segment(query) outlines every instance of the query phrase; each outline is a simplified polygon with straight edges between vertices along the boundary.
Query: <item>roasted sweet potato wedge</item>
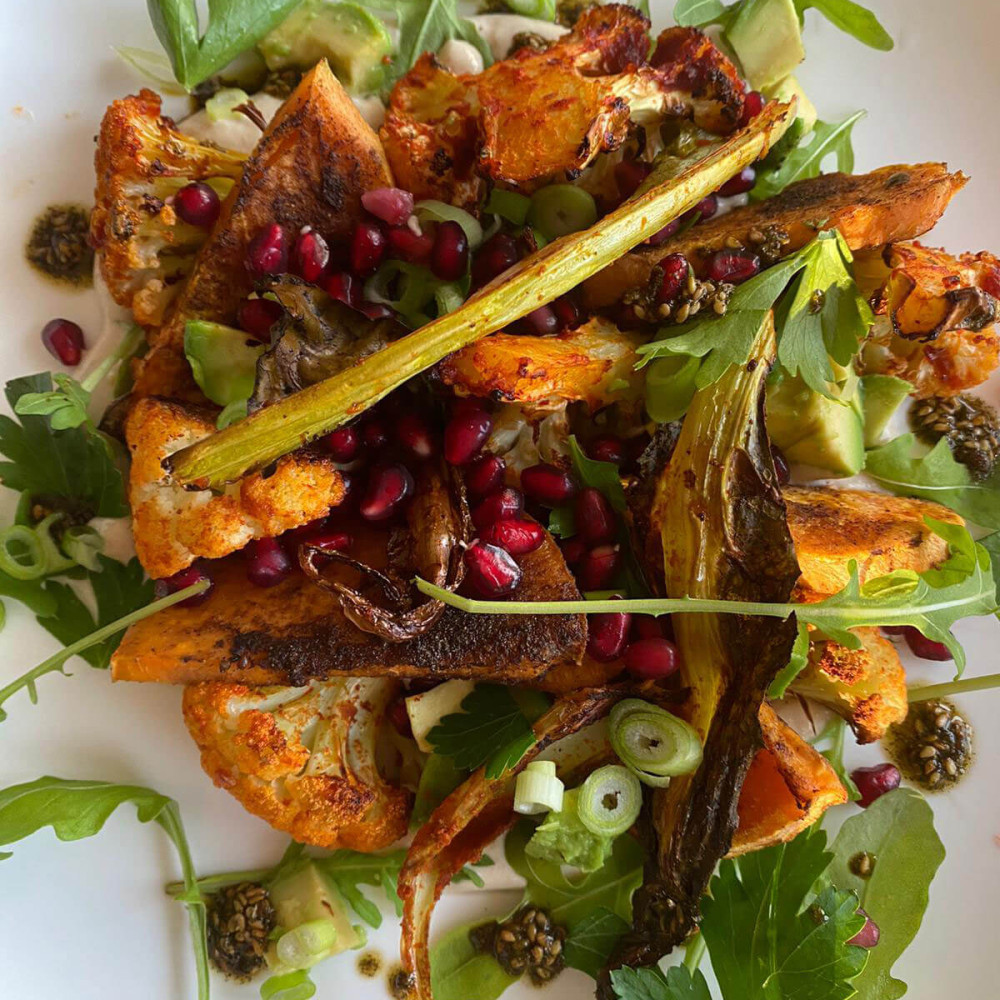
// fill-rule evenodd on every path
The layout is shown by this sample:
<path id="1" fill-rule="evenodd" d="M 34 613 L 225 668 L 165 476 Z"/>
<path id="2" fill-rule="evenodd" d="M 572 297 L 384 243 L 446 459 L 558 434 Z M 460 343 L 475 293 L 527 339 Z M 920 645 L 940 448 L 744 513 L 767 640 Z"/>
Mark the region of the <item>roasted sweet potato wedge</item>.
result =
<path id="1" fill-rule="evenodd" d="M 906 716 L 908 708 L 905 671 L 893 644 L 882 637 L 877 628 L 860 628 L 855 631 L 863 644 L 862 649 L 852 650 L 832 642 L 816 641 L 811 644 L 807 666 L 794 681 L 792 691 L 822 703 L 848 720 L 860 744 L 874 742 L 882 738 L 890 725 L 901 722 Z"/>
<path id="2" fill-rule="evenodd" d="M 490 396 L 537 407 L 559 406 L 568 401 L 583 401 L 593 409 L 635 397 L 642 380 L 634 370 L 635 348 L 644 338 L 635 334 L 622 333 L 608 320 L 597 316 L 578 328 L 553 337 L 542 337 L 500 333 L 479 341 L 440 362 L 437 370 L 445 384 L 454 386 L 458 392 L 476 396 Z M 614 383 L 623 381 L 634 383 L 635 389 L 611 389 Z"/>
<path id="3" fill-rule="evenodd" d="M 267 224 L 278 223 L 293 235 L 309 224 L 333 244 L 347 237 L 362 212 L 360 197 L 368 189 L 392 185 L 391 175 L 378 139 L 323 61 L 310 71 L 275 116 L 245 166 L 238 183 L 224 203 L 219 218 L 198 255 L 191 274 L 164 325 L 150 336 L 153 349 L 181 353 L 185 323 L 194 318 L 233 324 L 238 303 L 254 288 L 254 278 L 246 266 L 248 244 Z M 140 376 L 136 390 L 138 394 L 163 392 Z"/>
<path id="4" fill-rule="evenodd" d="M 962 524 L 962 518 L 951 510 L 929 501 L 858 490 L 843 490 L 819 487 L 791 486 L 784 489 L 788 520 L 801 572 L 797 588 L 800 600 L 814 600 L 840 591 L 848 582 L 848 562 L 857 561 L 862 581 L 900 569 L 925 570 L 946 559 L 947 546 L 944 540 L 933 533 L 923 520 L 926 515 L 947 523 Z"/>
<path id="5" fill-rule="evenodd" d="M 215 423 L 207 414 L 177 402 L 148 397 L 138 401 L 126 418 L 125 435 L 132 459 L 128 490 L 133 519 L 132 529 L 137 553 L 146 572 L 153 578 L 167 577 L 190 565 L 197 558 L 217 559 L 243 548 L 252 538 L 271 537 L 327 514 L 345 495 L 344 479 L 329 456 L 313 450 L 299 451 L 280 459 L 273 474 L 266 477 L 258 473 L 245 478 L 222 494 L 190 492 L 169 483 L 160 462 L 170 453 L 215 431 Z"/>
<path id="6" fill-rule="evenodd" d="M 785 251 L 790 252 L 808 243 L 820 228 L 838 227 L 853 251 L 874 248 L 896 241 L 911 239 L 929 230 L 937 221 L 955 193 L 968 181 L 962 173 L 950 174 L 944 164 L 928 163 L 915 165 L 891 165 L 861 176 L 832 173 L 793 184 L 772 199 L 742 207 L 691 229 L 656 248 L 649 248 L 630 253 L 583 283 L 585 305 L 591 309 L 605 307 L 619 300 L 626 291 L 643 286 L 656 263 L 671 253 L 682 253 L 690 260 L 696 272 L 703 272 L 708 256 L 734 237 L 750 247 L 754 242 L 753 236 L 775 227 L 785 231 L 790 238 Z"/>
<path id="7" fill-rule="evenodd" d="M 995 329 L 1000 291 L 1000 260 L 986 252 L 953 256 L 942 250 L 925 247 L 918 243 L 896 243 L 885 247 L 881 254 L 871 253 L 859 260 L 856 269 L 862 290 L 871 296 L 876 319 L 861 354 L 861 371 L 895 375 L 913 383 L 915 396 L 952 395 L 985 382 L 1000 360 L 1000 340 Z"/>
<path id="8" fill-rule="evenodd" d="M 98 253 L 101 273 L 116 303 L 132 310 L 136 322 L 144 326 L 158 325 L 192 268 L 196 253 L 206 240 L 206 230 L 183 223 L 167 201 L 183 186 L 195 180 L 209 183 L 223 199 L 242 173 L 245 155 L 202 144 L 176 130 L 170 120 L 161 116 L 160 96 L 144 88 L 139 94 L 114 101 L 106 111 L 97 137 L 95 206 L 91 218 L 91 240 Z"/>
<path id="9" fill-rule="evenodd" d="M 817 821 L 828 808 L 847 801 L 847 793 L 829 762 L 799 736 L 765 703 L 758 714 L 765 746 L 756 755 L 745 778 L 738 804 L 739 823 L 728 856 L 737 856 L 790 840 L 804 829 Z"/>
<path id="10" fill-rule="evenodd" d="M 130 628 L 113 658 L 114 679 L 174 683 L 226 679 L 248 684 L 302 685 L 312 679 L 354 675 L 408 677 L 438 680 L 454 678 L 489 679 L 510 683 L 530 683 L 557 667 L 581 662 L 587 633 L 584 616 L 473 616 L 448 607 L 430 633 L 407 642 L 391 643 L 359 630 L 343 616 L 337 597 L 296 572 L 269 590 L 247 586 L 243 560 L 231 559 L 213 565 L 215 588 L 209 601 L 194 609 L 175 606 Z M 548 536 L 540 548 L 520 559 L 525 578 L 513 597 L 526 600 L 579 600 L 578 590 L 555 542 Z"/>

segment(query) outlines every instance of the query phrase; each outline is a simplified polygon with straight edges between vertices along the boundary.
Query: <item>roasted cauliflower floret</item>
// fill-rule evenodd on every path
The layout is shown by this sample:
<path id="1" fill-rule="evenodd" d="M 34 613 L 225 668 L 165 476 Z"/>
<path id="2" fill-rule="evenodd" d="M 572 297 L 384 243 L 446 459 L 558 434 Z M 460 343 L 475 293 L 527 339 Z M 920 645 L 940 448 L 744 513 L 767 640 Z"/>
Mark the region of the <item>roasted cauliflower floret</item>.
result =
<path id="1" fill-rule="evenodd" d="M 91 219 L 91 240 L 99 255 L 101 273 L 116 303 L 131 309 L 138 324 L 157 326 L 193 266 L 195 254 L 207 238 L 207 230 L 183 223 L 168 202 L 172 195 L 191 181 L 205 181 L 224 199 L 243 170 L 244 155 L 201 143 L 177 131 L 169 120 L 160 115 L 160 98 L 150 90 L 142 90 L 139 94 L 113 102 L 106 111 L 97 140 L 95 206 Z"/>
<path id="2" fill-rule="evenodd" d="M 184 719 L 201 752 L 202 767 L 216 785 L 229 791 L 247 810 L 300 842 L 328 849 L 343 848 L 372 852 L 389 846 L 406 833 L 413 794 L 387 781 L 380 770 L 376 746 L 386 707 L 398 690 L 398 682 L 382 679 L 346 678 L 298 687 L 249 687 L 239 683 L 205 682 L 186 687 L 183 702 Z"/>
<path id="3" fill-rule="evenodd" d="M 129 501 L 132 508 L 134 541 L 140 561 L 150 577 L 161 578 L 172 575 L 199 558 L 219 558 L 240 549 L 254 538 L 272 537 L 327 514 L 345 495 L 344 479 L 330 458 L 313 451 L 300 451 L 281 458 L 272 475 L 253 474 L 228 487 L 225 493 L 215 495 L 207 491 L 188 491 L 169 483 L 161 463 L 169 454 L 214 432 L 214 422 L 202 413 L 175 402 L 148 397 L 136 403 L 125 422 L 126 439 L 132 458 L 129 480 Z"/>
<path id="4" fill-rule="evenodd" d="M 850 723 L 859 743 L 865 744 L 882 739 L 890 725 L 901 722 L 906 716 L 908 708 L 905 671 L 893 644 L 883 638 L 875 628 L 860 628 L 855 631 L 863 644 L 862 649 L 852 650 L 833 642 L 819 641 L 811 643 L 807 666 L 793 682 L 792 691 L 824 704 L 842 716 Z"/>
<path id="5" fill-rule="evenodd" d="M 477 396 L 490 396 L 539 408 L 559 407 L 568 401 L 583 401 L 593 410 L 613 402 L 634 399 L 642 385 L 642 376 L 635 372 L 635 349 L 644 338 L 636 334 L 622 333 L 612 322 L 596 316 L 578 328 L 553 337 L 521 336 L 501 333 L 481 340 L 448 357 L 437 367 L 444 384 L 453 385 L 459 393 Z M 615 386 L 623 381 L 628 387 Z"/>
<path id="6" fill-rule="evenodd" d="M 987 252 L 957 256 L 916 243 L 898 243 L 887 246 L 881 255 L 869 255 L 858 262 L 858 274 L 863 284 L 876 288 L 871 300 L 877 317 L 860 356 L 863 372 L 895 375 L 912 383 L 917 399 L 937 395 L 953 395 L 984 382 L 1000 362 L 1000 343 L 994 326 L 998 310 L 997 298 L 1000 294 L 1000 261 Z"/>
<path id="7" fill-rule="evenodd" d="M 394 175 L 419 197 L 457 201 L 465 207 L 476 208 L 488 184 L 498 183 L 529 192 L 554 180 L 574 179 L 602 153 L 621 149 L 635 126 L 654 126 L 669 118 L 691 118 L 702 128 L 725 133 L 736 127 L 743 111 L 744 89 L 736 68 L 699 30 L 675 27 L 661 34 L 654 56 L 649 59 L 648 21 L 632 7 L 619 4 L 587 8 L 569 33 L 541 49 L 525 47 L 477 75 L 454 76 L 425 55 L 393 90 L 381 134 Z"/>

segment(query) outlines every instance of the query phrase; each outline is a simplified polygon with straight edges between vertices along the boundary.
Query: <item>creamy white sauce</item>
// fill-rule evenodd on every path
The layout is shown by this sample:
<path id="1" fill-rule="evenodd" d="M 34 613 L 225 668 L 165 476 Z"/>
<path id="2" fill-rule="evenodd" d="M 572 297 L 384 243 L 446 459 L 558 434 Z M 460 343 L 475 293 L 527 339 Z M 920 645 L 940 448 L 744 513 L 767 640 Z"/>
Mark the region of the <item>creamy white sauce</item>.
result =
<path id="1" fill-rule="evenodd" d="M 438 59 L 445 69 L 456 75 L 466 75 L 482 73 L 484 67 L 484 61 L 481 53 L 475 46 L 468 42 L 458 39 L 451 39 L 444 43 L 437 53 Z"/>
<path id="2" fill-rule="evenodd" d="M 554 40 L 567 33 L 569 29 L 557 24 L 513 14 L 498 13 L 478 15 L 468 18 L 488 45 L 495 60 L 502 60 L 507 56 L 515 35 L 522 33 L 536 34 L 548 40 Z"/>
<path id="3" fill-rule="evenodd" d="M 184 133 L 202 141 L 211 141 L 224 148 L 248 154 L 253 150 L 261 134 L 260 129 L 244 115 L 239 113 L 213 120 L 203 108 L 181 121 L 178 127 Z M 266 121 L 270 121 L 284 101 L 265 93 L 252 94 L 251 99 Z"/>

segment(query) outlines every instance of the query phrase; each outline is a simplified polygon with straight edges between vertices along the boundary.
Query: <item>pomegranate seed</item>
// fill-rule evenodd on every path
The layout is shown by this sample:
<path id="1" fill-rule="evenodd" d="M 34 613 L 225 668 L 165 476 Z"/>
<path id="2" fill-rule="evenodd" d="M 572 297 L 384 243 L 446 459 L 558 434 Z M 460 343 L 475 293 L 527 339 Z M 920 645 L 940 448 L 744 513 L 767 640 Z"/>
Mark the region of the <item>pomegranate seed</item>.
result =
<path id="1" fill-rule="evenodd" d="M 497 233 L 482 246 L 473 260 L 472 271 L 473 282 L 477 285 L 482 285 L 505 271 L 519 260 L 518 246 L 513 237 L 505 233 Z"/>
<path id="2" fill-rule="evenodd" d="M 251 273 L 258 276 L 283 273 L 287 271 L 288 261 L 287 239 L 284 229 L 276 223 L 272 223 L 259 232 L 249 244 L 246 266 Z"/>
<path id="3" fill-rule="evenodd" d="M 689 263 L 684 255 L 674 252 L 661 260 L 658 265 L 663 270 L 663 276 L 657 296 L 659 302 L 672 302 L 686 285 L 690 271 Z"/>
<path id="4" fill-rule="evenodd" d="M 498 521 L 503 520 L 520 518 L 524 509 L 524 497 L 520 491 L 511 487 L 504 487 L 488 495 L 473 508 L 471 514 L 474 525 L 481 530 Z"/>
<path id="5" fill-rule="evenodd" d="M 353 273 L 361 277 L 368 277 L 376 270 L 384 257 L 387 247 L 387 238 L 383 227 L 377 222 L 370 220 L 361 220 L 356 225 L 352 234 L 350 250 L 350 268 Z"/>
<path id="6" fill-rule="evenodd" d="M 343 426 L 329 433 L 324 440 L 325 445 L 335 461 L 341 463 L 352 462 L 357 455 L 361 442 L 357 429 L 353 426 Z"/>
<path id="7" fill-rule="evenodd" d="M 924 636 L 917 628 L 907 627 L 903 634 L 907 644 L 913 654 L 922 659 L 934 661 L 948 661 L 953 660 L 953 654 L 944 643 L 935 641 Z"/>
<path id="8" fill-rule="evenodd" d="M 560 547 L 567 566 L 572 567 L 577 566 L 586 553 L 586 544 L 580 539 L 576 537 L 560 541 Z"/>
<path id="9" fill-rule="evenodd" d="M 560 324 L 556 313 L 550 305 L 544 305 L 527 314 L 520 322 L 527 334 L 534 336 L 542 336 L 554 334 L 559 330 Z"/>
<path id="10" fill-rule="evenodd" d="M 209 581 L 209 587 L 204 591 L 186 599 L 178 603 L 177 607 L 196 607 L 206 602 L 214 588 L 214 582 L 208 574 L 197 563 L 170 576 L 156 581 L 154 589 L 154 596 L 158 599 L 165 597 L 205 580 Z"/>
<path id="11" fill-rule="evenodd" d="M 400 226 L 406 223 L 413 211 L 414 205 L 414 199 L 411 193 L 403 189 L 391 187 L 384 187 L 365 192 L 361 198 L 363 207 L 370 213 L 389 225 Z"/>
<path id="12" fill-rule="evenodd" d="M 361 438 L 366 448 L 371 449 L 383 449 L 388 442 L 389 438 L 388 432 L 384 422 L 380 419 L 376 417 L 371 417 L 363 425 L 361 432 Z"/>
<path id="13" fill-rule="evenodd" d="M 187 224 L 202 228 L 209 228 L 214 224 L 220 213 L 221 203 L 218 195 L 212 187 L 202 182 L 193 182 L 180 189 L 175 195 L 173 204 L 176 214 Z"/>
<path id="14" fill-rule="evenodd" d="M 287 545 L 290 551 L 294 551 L 301 544 L 325 531 L 328 525 L 328 516 L 324 516 L 312 520 L 295 528 L 290 529 L 280 536 L 283 544 Z"/>
<path id="15" fill-rule="evenodd" d="M 547 507 L 557 507 L 569 501 L 576 493 L 577 487 L 569 473 L 550 464 L 539 464 L 523 470 L 521 478 L 522 489 L 529 498 Z"/>
<path id="16" fill-rule="evenodd" d="M 325 531 L 304 535 L 298 544 L 306 544 L 326 552 L 337 551 L 347 551 L 353 544 L 353 536 L 345 531 Z"/>
<path id="17" fill-rule="evenodd" d="M 79 325 L 66 319 L 58 318 L 50 321 L 44 326 L 41 332 L 41 339 L 47 350 L 63 364 L 70 367 L 76 366 L 80 362 L 85 345 L 83 331 Z"/>
<path id="18" fill-rule="evenodd" d="M 593 439 L 588 446 L 588 454 L 593 460 L 607 462 L 616 465 L 621 465 L 625 457 L 625 446 L 621 439 L 613 435 L 602 435 Z"/>
<path id="19" fill-rule="evenodd" d="M 456 222 L 448 220 L 440 223 L 436 230 L 430 263 L 430 267 L 435 276 L 444 281 L 455 281 L 464 276 L 468 267 L 470 254 L 468 238 L 460 225 Z"/>
<path id="20" fill-rule="evenodd" d="M 865 917 L 865 923 L 861 930 L 853 937 L 847 941 L 847 944 L 869 949 L 874 947 L 879 943 L 880 937 L 880 928 L 872 919 L 863 908 L 859 907 L 856 912 Z"/>
<path id="21" fill-rule="evenodd" d="M 650 165 L 639 161 L 628 161 L 624 160 L 615 165 L 614 174 L 620 197 L 625 199 L 631 196 L 648 176 L 651 170 Z"/>
<path id="22" fill-rule="evenodd" d="M 527 554 L 540 547 L 544 539 L 545 532 L 541 525 L 534 521 L 518 518 L 506 518 L 489 523 L 481 532 L 481 540 L 488 544 L 495 545 L 516 556 Z"/>
<path id="23" fill-rule="evenodd" d="M 609 662 L 619 658 L 625 649 L 632 615 L 625 613 L 605 613 L 588 616 L 588 638 L 586 651 L 594 659 L 600 662 Z"/>
<path id="24" fill-rule="evenodd" d="M 617 546 L 603 545 L 585 552 L 578 562 L 576 569 L 577 580 L 581 590 L 587 591 L 607 589 L 619 569 L 620 561 L 620 554 Z"/>
<path id="25" fill-rule="evenodd" d="M 359 508 L 361 516 L 370 521 L 383 521 L 393 516 L 414 490 L 414 480 L 408 469 L 400 464 L 387 464 L 375 467 L 371 472 L 365 493 Z"/>
<path id="26" fill-rule="evenodd" d="M 784 486 L 790 482 L 790 469 L 788 461 L 781 449 L 772 444 L 771 447 L 771 453 L 776 475 L 779 485 Z"/>
<path id="27" fill-rule="evenodd" d="M 756 91 L 749 91 L 744 98 L 744 105 L 740 123 L 741 127 L 745 126 L 762 111 L 766 102 L 762 94 Z"/>
<path id="28" fill-rule="evenodd" d="M 405 698 L 401 696 L 393 701 L 388 707 L 387 714 L 389 720 L 399 734 L 405 738 L 411 738 L 413 734 L 411 725 L 405 702 Z"/>
<path id="29" fill-rule="evenodd" d="M 905 636 L 908 630 L 912 626 L 881 626 L 881 631 L 885 634 L 891 636 Z"/>
<path id="30" fill-rule="evenodd" d="M 873 766 L 858 768 L 851 772 L 851 776 L 860 794 L 859 805 L 866 808 L 884 794 L 898 787 L 901 782 L 901 774 L 897 767 L 889 762 Z"/>
<path id="31" fill-rule="evenodd" d="M 465 550 L 464 561 L 471 582 L 477 591 L 488 596 L 498 596 L 510 593 L 517 587 L 521 578 L 521 570 L 510 554 L 498 546 L 476 541 Z"/>
<path id="32" fill-rule="evenodd" d="M 718 200 L 716 195 L 712 194 L 701 200 L 695 207 L 693 211 L 697 214 L 697 222 L 703 222 L 713 217 L 718 212 Z"/>
<path id="33" fill-rule="evenodd" d="M 266 588 L 277 585 L 291 572 L 293 564 L 280 542 L 274 538 L 262 538 L 250 542 L 247 548 L 247 578 L 253 585 Z"/>
<path id="34" fill-rule="evenodd" d="M 361 299 L 360 289 L 353 275 L 347 272 L 336 272 L 325 277 L 321 283 L 321 287 L 334 299 L 354 308 L 359 306 Z"/>
<path id="35" fill-rule="evenodd" d="M 617 524 L 614 512 L 609 502 L 600 491 L 592 487 L 584 487 L 577 495 L 574 506 L 574 518 L 577 532 L 586 544 L 593 545 L 611 541 L 617 533 Z"/>
<path id="36" fill-rule="evenodd" d="M 657 617 L 649 615 L 634 615 L 632 622 L 632 631 L 634 639 L 638 640 L 647 639 L 655 639 L 664 638 L 664 634 L 660 621 Z"/>
<path id="37" fill-rule="evenodd" d="M 648 238 L 647 244 L 654 246 L 659 246 L 676 234 L 680 227 L 681 223 L 680 219 L 676 219 L 668 224 Z"/>
<path id="38" fill-rule="evenodd" d="M 506 465 L 503 459 L 493 454 L 484 454 L 471 463 L 465 474 L 465 480 L 466 486 L 471 496 L 480 498 L 501 488 L 505 479 Z"/>
<path id="39" fill-rule="evenodd" d="M 358 475 L 341 470 L 340 474 L 343 484 L 344 492 L 337 506 L 337 512 L 345 512 L 358 500 Z"/>
<path id="40" fill-rule="evenodd" d="M 415 413 L 407 413 L 400 417 L 395 426 L 396 439 L 410 452 L 417 458 L 428 458 L 435 453 L 436 444 L 428 423 L 423 417 Z"/>
<path id="41" fill-rule="evenodd" d="M 667 639 L 654 637 L 636 640 L 630 644 L 625 652 L 625 666 L 631 674 L 640 679 L 663 679 L 675 673 L 679 666 L 679 657 L 677 647 Z"/>
<path id="42" fill-rule="evenodd" d="M 323 273 L 330 259 L 330 252 L 328 244 L 319 233 L 309 229 L 298 236 L 293 249 L 293 257 L 296 273 L 310 283 L 316 283 Z"/>
<path id="43" fill-rule="evenodd" d="M 356 308 L 370 320 L 375 321 L 397 319 L 396 313 L 391 308 L 384 304 L 369 302 L 362 302 Z"/>
<path id="44" fill-rule="evenodd" d="M 270 332 L 273 324 L 279 320 L 283 314 L 283 310 L 279 303 L 265 298 L 254 298 L 244 300 L 237 309 L 237 321 L 240 328 L 257 339 L 266 342 L 270 341 Z"/>
<path id="45" fill-rule="evenodd" d="M 730 197 L 745 193 L 751 190 L 755 183 L 756 177 L 756 170 L 751 166 L 746 166 L 739 173 L 735 175 L 719 188 L 718 195 L 725 197 Z"/>
<path id="46" fill-rule="evenodd" d="M 388 236 L 389 252 L 391 256 L 396 257 L 409 263 L 424 265 L 429 261 L 434 241 L 432 236 L 427 233 L 418 234 L 405 225 L 389 229 Z"/>
<path id="47" fill-rule="evenodd" d="M 489 436 L 492 429 L 492 419 L 489 413 L 477 405 L 464 408 L 450 419 L 444 429 L 444 457 L 450 464 L 463 465 L 471 461 L 477 454 Z"/>
<path id="48" fill-rule="evenodd" d="M 717 282 L 726 282 L 734 284 L 739 284 L 756 275 L 760 270 L 760 261 L 757 255 L 745 251 L 724 249 L 714 253 L 709 260 L 707 271 L 707 277 Z"/>
<path id="49" fill-rule="evenodd" d="M 580 323 L 580 311 L 577 305 L 569 295 L 563 295 L 549 305 L 556 317 L 558 331 L 573 329 Z"/>

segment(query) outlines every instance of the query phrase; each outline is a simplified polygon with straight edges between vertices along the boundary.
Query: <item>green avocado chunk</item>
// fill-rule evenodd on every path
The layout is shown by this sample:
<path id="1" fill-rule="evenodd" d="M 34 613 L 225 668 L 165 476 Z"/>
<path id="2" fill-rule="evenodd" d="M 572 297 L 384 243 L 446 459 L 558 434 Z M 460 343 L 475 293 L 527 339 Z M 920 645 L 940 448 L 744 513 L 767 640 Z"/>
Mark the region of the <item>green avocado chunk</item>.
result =
<path id="1" fill-rule="evenodd" d="M 864 444 L 866 448 L 872 448 L 881 444 L 889 421 L 902 403 L 913 390 L 913 386 L 905 380 L 892 376 L 877 374 L 871 374 L 860 377 L 864 417 Z"/>
<path id="2" fill-rule="evenodd" d="M 799 378 L 786 375 L 768 387 L 766 397 L 766 426 L 772 442 L 779 447 L 791 463 L 812 466 L 825 470 L 837 477 L 855 475 L 863 468 L 865 459 L 864 438 L 864 422 L 857 376 L 849 372 L 840 400 L 830 399 L 814 391 Z"/>
<path id="3" fill-rule="evenodd" d="M 746 78 L 753 88 L 760 90 L 776 83 L 792 73 L 805 56 L 801 37 L 800 22 L 793 0 L 750 0 L 741 9 L 734 22 L 726 33 L 726 39 L 738 57 Z"/>
<path id="4" fill-rule="evenodd" d="M 392 41 L 383 23 L 369 11 L 355 3 L 324 0 L 306 0 L 257 44 L 269 70 L 294 68 L 308 70 L 323 58 L 327 59 L 332 70 L 346 90 L 353 94 L 367 94 L 379 89 L 385 80 L 385 60 L 392 52 Z"/>
<path id="5" fill-rule="evenodd" d="M 190 321 L 185 326 L 184 350 L 196 382 L 208 398 L 217 405 L 225 407 L 235 402 L 248 399 L 254 388 L 257 360 L 267 347 L 242 331 L 220 324 L 202 321 Z"/>

